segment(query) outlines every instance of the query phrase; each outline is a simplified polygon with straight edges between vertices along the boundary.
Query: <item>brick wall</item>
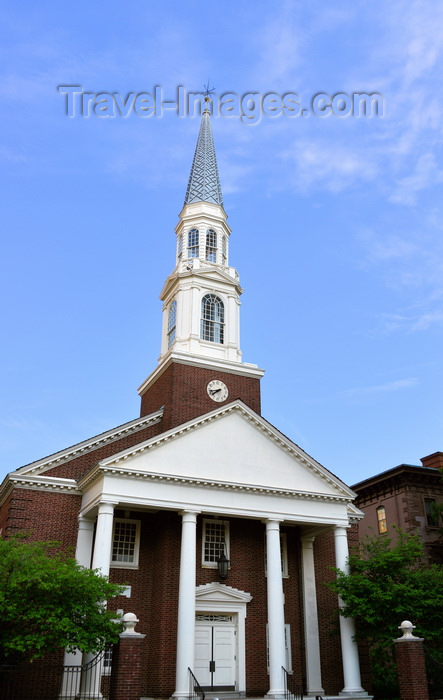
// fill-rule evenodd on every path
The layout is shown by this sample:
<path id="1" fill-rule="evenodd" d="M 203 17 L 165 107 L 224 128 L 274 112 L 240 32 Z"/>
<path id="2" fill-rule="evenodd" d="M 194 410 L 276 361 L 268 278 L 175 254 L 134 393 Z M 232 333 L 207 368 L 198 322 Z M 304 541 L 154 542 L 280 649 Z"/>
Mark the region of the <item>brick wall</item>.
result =
<path id="1" fill-rule="evenodd" d="M 10 536 L 19 532 L 27 532 L 31 541 L 41 541 L 54 540 L 63 542 L 67 550 L 76 546 L 78 525 L 77 519 L 81 504 L 81 496 L 64 493 L 54 493 L 31 489 L 15 488 L 2 509 L 2 536 Z"/>
<path id="2" fill-rule="evenodd" d="M 161 433 L 165 429 L 161 421 L 155 424 L 111 442 L 65 463 L 54 467 L 46 472 L 47 476 L 80 479 L 99 461 L 142 442 Z"/>
<path id="3" fill-rule="evenodd" d="M 213 369 L 208 369 L 172 362 L 143 396 L 141 400 L 141 416 L 150 414 L 163 406 L 165 407 L 162 423 L 162 430 L 167 430 L 213 410 L 222 404 L 218 404 L 209 397 L 206 390 L 208 382 L 214 379 L 221 379 L 227 385 L 229 392 L 227 403 L 239 398 L 256 412 L 260 414 L 260 380 Z"/>

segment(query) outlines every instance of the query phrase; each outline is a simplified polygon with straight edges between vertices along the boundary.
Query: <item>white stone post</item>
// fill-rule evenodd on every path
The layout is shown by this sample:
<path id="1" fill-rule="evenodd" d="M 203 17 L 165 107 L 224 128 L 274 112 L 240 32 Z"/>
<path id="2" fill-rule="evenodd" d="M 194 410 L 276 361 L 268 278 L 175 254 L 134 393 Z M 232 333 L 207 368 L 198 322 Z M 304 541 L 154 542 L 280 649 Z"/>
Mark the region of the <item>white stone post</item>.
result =
<path id="1" fill-rule="evenodd" d="M 284 606 L 282 578 L 282 568 L 280 542 L 280 525 L 278 520 L 266 520 L 266 546 L 267 580 L 268 631 L 269 661 L 269 677 L 270 687 L 266 697 L 279 698 L 284 696 L 284 679 L 282 667 L 286 664 L 285 643 Z"/>
<path id="2" fill-rule="evenodd" d="M 189 696 L 188 668 L 193 669 L 194 664 L 195 610 L 196 568 L 196 530 L 197 512 L 185 511 L 182 514 L 182 526 L 179 587 L 177 636 L 176 679 L 176 687 L 173 697 L 184 698 Z"/>
<path id="3" fill-rule="evenodd" d="M 339 620 L 340 624 L 340 630 L 342 653 L 343 672 L 345 685 L 342 692 L 348 694 L 359 693 L 366 694 L 361 684 L 360 670 L 357 643 L 354 641 L 355 629 L 354 619 L 340 616 Z M 346 528 L 337 526 L 334 528 L 336 563 L 336 567 L 346 573 L 349 573 L 349 568 L 347 560 L 349 555 L 347 532 Z M 339 605 L 343 604 L 339 597 Z"/>
<path id="4" fill-rule="evenodd" d="M 322 687 L 319 634 L 314 557 L 313 545 L 315 537 L 301 537 L 303 601 L 306 664 L 306 673 L 307 693 L 311 695 L 323 695 L 324 691 Z"/>
<path id="5" fill-rule="evenodd" d="M 99 504 L 96 526 L 94 549 L 92 560 L 92 569 L 98 569 L 101 574 L 105 576 L 109 576 L 111 557 L 113 524 L 114 508 L 117 503 L 106 501 Z M 100 691 L 101 677 L 101 670 L 97 667 L 93 667 L 90 672 L 83 673 L 80 685 L 80 692 L 77 698 L 103 698 Z M 83 664 L 91 663 L 96 655 L 92 653 L 85 653 L 83 660 Z M 87 536 L 84 532 L 81 538 L 82 547 Z"/>
<path id="6" fill-rule="evenodd" d="M 94 521 L 83 517 L 79 515 L 78 522 L 78 527 L 76 551 L 75 556 L 78 563 L 85 567 L 90 567 L 91 561 L 94 526 Z M 60 699 L 65 698 L 71 698 L 73 693 L 77 694 L 79 687 L 79 673 L 71 673 L 68 669 L 63 675 L 61 691 L 59 697 Z M 65 652 L 64 657 L 64 666 L 82 666 L 82 655 L 80 651 L 75 652 Z"/>

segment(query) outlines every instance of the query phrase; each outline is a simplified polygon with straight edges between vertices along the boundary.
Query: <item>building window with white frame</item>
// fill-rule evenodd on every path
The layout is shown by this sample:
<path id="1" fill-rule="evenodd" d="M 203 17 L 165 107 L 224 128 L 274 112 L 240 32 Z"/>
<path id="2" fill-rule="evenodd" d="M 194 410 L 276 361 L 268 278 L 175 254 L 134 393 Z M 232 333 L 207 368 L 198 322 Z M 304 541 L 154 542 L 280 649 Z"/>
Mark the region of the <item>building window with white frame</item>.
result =
<path id="1" fill-rule="evenodd" d="M 203 522 L 202 545 L 202 565 L 206 567 L 217 568 L 217 563 L 223 553 L 229 560 L 229 521 L 225 521 L 216 519 L 205 519 Z"/>
<path id="2" fill-rule="evenodd" d="M 216 263 L 217 251 L 217 234 L 213 229 L 209 229 L 206 233 L 206 241 L 205 260 Z"/>
<path id="3" fill-rule="evenodd" d="M 140 537 L 140 521 L 129 519 L 114 519 L 111 561 L 111 567 L 128 568 L 138 568 Z"/>
<path id="4" fill-rule="evenodd" d="M 177 256 L 178 260 L 181 260 L 183 252 L 183 234 L 179 234 L 177 240 Z"/>
<path id="5" fill-rule="evenodd" d="M 281 565 L 282 577 L 287 578 L 289 577 L 288 566 L 287 537 L 285 533 L 280 532 L 280 543 L 281 561 Z M 267 554 L 266 537 L 265 535 L 264 548 L 265 575 L 267 575 Z"/>
<path id="6" fill-rule="evenodd" d="M 292 662 L 291 636 L 290 624 L 284 624 L 285 640 L 285 668 L 288 673 L 293 673 Z M 266 626 L 266 633 L 267 655 L 267 671 L 269 674 L 269 638 L 268 623 Z"/>
<path id="7" fill-rule="evenodd" d="M 168 349 L 170 349 L 174 343 L 176 336 L 176 327 L 177 305 L 177 301 L 173 300 L 170 306 L 168 316 L 168 327 L 167 331 L 168 343 Z"/>
<path id="8" fill-rule="evenodd" d="M 207 294 L 202 298 L 201 319 L 201 331 L 200 336 L 202 340 L 223 344 L 224 340 L 224 304 L 220 298 L 214 294 Z"/>
<path id="9" fill-rule="evenodd" d="M 199 258 L 199 233 L 198 229 L 192 228 L 188 233 L 188 241 L 187 252 L 188 258 Z"/>

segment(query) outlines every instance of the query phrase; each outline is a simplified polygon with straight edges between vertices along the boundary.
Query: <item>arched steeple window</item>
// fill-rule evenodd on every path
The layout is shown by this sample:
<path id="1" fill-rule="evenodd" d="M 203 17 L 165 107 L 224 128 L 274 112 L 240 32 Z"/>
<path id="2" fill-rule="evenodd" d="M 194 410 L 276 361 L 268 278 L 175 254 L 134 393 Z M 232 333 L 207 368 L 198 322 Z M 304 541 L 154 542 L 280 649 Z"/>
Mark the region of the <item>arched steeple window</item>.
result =
<path id="1" fill-rule="evenodd" d="M 216 262 L 217 250 L 217 234 L 213 229 L 209 229 L 206 233 L 206 245 L 205 256 L 206 260 L 212 262 Z"/>
<path id="2" fill-rule="evenodd" d="M 177 256 L 179 260 L 181 260 L 183 252 L 183 234 L 181 234 L 178 236 L 177 243 Z"/>
<path id="3" fill-rule="evenodd" d="M 207 341 L 223 344 L 224 340 L 224 305 L 221 299 L 214 294 L 206 294 L 202 300 L 201 323 L 201 339 Z"/>
<path id="4" fill-rule="evenodd" d="M 199 258 L 199 231 L 193 227 L 188 233 L 188 258 Z"/>
<path id="5" fill-rule="evenodd" d="M 176 327 L 177 305 L 177 301 L 173 300 L 169 308 L 167 336 L 168 340 L 168 350 L 172 347 L 176 337 Z"/>

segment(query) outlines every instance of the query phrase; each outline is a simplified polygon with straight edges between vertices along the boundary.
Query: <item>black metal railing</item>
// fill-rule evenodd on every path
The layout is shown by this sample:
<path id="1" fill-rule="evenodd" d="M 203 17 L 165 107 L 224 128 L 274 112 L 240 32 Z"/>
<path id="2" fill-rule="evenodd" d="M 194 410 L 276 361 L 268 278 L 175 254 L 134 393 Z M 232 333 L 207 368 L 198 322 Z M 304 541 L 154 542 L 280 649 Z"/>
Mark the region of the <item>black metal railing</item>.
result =
<path id="1" fill-rule="evenodd" d="M 282 666 L 283 673 L 284 679 L 285 700 L 303 700 L 303 690 L 302 686 L 297 684 L 293 676 Z"/>
<path id="2" fill-rule="evenodd" d="M 103 698 L 108 699 L 110 690 L 110 668 L 112 657 L 112 647 L 108 647 L 105 651 L 101 652 L 88 663 L 81 665 L 50 665 L 37 662 L 31 664 L 11 665 L 0 666 L 0 700 L 22 700 L 26 697 L 31 697 L 35 700 L 57 700 L 60 696 L 74 700 L 81 690 L 82 698 L 96 698 L 100 692 Z"/>
<path id="3" fill-rule="evenodd" d="M 205 700 L 205 693 L 199 683 L 192 671 L 188 666 L 189 686 L 189 700 L 197 700 L 199 697 L 201 700 Z"/>

